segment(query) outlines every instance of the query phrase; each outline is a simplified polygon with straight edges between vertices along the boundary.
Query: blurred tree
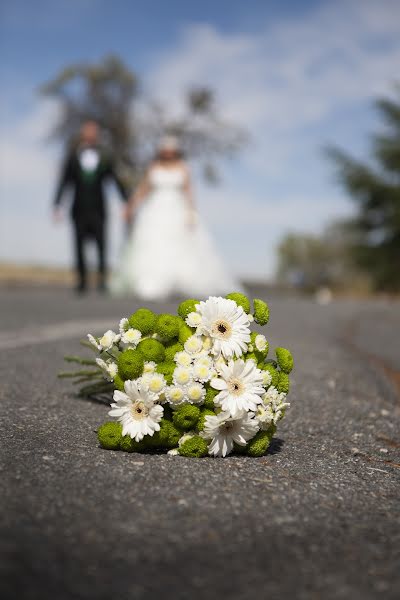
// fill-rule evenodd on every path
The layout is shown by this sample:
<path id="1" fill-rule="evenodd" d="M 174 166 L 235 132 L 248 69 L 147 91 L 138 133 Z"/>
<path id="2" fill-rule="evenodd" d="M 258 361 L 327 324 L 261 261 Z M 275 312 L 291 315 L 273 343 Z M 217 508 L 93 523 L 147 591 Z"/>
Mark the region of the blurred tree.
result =
<path id="1" fill-rule="evenodd" d="M 245 133 L 239 128 L 221 118 L 216 108 L 214 95 L 211 90 L 201 87 L 189 90 L 184 99 L 178 116 L 172 116 L 166 106 L 144 98 L 137 76 L 116 56 L 108 56 L 98 64 L 79 64 L 67 66 L 52 80 L 42 86 L 41 93 L 57 101 L 61 108 L 60 119 L 52 134 L 54 138 L 60 140 L 66 145 L 74 144 L 80 123 L 86 119 L 94 119 L 100 123 L 106 133 L 105 143 L 114 154 L 117 167 L 123 176 L 130 177 L 132 185 L 139 178 L 145 165 L 151 157 L 159 137 L 164 134 L 174 134 L 179 138 L 184 152 L 191 158 L 196 158 L 202 165 L 204 174 L 209 181 L 217 181 L 216 164 L 219 158 L 231 156 L 239 150 L 246 138 Z"/>
<path id="2" fill-rule="evenodd" d="M 375 290 L 400 291 L 400 88 L 398 86 L 396 99 L 381 99 L 377 101 L 377 106 L 387 128 L 380 134 L 373 137 L 372 165 L 359 162 L 335 147 L 328 150 L 329 155 L 336 164 L 340 180 L 357 203 L 357 216 L 347 224 L 352 233 L 353 239 L 351 249 L 356 263 L 371 275 Z"/>
<path id="3" fill-rule="evenodd" d="M 321 235 L 316 235 L 297 233 L 289 233 L 283 238 L 278 247 L 278 260 L 277 279 L 281 283 L 299 288 L 311 292 L 325 286 L 336 290 L 361 289 L 368 287 L 368 282 L 360 274 L 353 264 L 350 249 L 353 243 L 353 232 L 348 223 L 340 221 L 332 224 L 323 231 Z"/>

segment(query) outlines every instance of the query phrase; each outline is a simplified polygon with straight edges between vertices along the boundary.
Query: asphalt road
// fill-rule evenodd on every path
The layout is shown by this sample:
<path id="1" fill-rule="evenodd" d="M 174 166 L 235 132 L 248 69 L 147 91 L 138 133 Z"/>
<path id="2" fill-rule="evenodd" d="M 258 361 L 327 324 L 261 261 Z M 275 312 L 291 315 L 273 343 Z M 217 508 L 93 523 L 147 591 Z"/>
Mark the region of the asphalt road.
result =
<path id="1" fill-rule="evenodd" d="M 79 300 L 63 290 L 0 290 L 0 390 L 2 415 L 0 560 L 1 599 L 127 599 L 161 598 L 174 600 L 231 598 L 235 600 L 260 599 L 394 599 L 400 596 L 400 379 L 400 307 L 399 303 L 340 301 L 322 307 L 309 300 L 271 296 L 271 320 L 265 332 L 272 345 L 285 345 L 293 351 L 296 364 L 290 398 L 292 405 L 269 454 L 263 458 L 189 459 L 106 451 L 99 449 L 94 431 L 106 419 L 106 406 L 74 397 L 70 383 L 56 379 L 55 374 L 63 365 L 63 354 L 77 352 L 79 336 L 115 323 L 137 307 L 136 302 L 90 296 Z"/>

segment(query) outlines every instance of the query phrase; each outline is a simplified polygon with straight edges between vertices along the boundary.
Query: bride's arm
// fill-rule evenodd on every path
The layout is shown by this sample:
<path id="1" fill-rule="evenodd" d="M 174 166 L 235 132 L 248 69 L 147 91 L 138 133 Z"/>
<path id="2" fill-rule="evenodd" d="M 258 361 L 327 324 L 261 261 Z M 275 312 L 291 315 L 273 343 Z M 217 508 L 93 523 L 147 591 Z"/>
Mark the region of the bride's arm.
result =
<path id="1" fill-rule="evenodd" d="M 129 220 L 133 216 L 142 202 L 150 192 L 150 186 L 149 175 L 150 169 L 148 169 L 144 176 L 140 181 L 135 191 L 131 196 L 128 201 L 126 209 L 126 216 Z"/>
<path id="2" fill-rule="evenodd" d="M 191 179 L 190 173 L 188 168 L 185 164 L 184 169 L 185 175 L 185 179 L 183 188 L 186 205 L 187 219 L 186 219 L 188 227 L 193 227 L 197 221 L 197 213 L 195 204 Z"/>

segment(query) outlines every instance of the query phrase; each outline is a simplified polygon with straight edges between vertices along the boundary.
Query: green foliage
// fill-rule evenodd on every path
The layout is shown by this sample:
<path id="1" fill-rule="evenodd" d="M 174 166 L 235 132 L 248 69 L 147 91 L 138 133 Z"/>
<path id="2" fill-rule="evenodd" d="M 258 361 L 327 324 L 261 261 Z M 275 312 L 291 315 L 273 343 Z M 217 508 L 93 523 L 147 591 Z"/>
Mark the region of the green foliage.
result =
<path id="1" fill-rule="evenodd" d="M 147 335 L 153 333 L 157 317 L 152 311 L 146 308 L 140 308 L 131 315 L 129 319 L 129 324 L 131 328 L 138 329 L 143 335 Z"/>
<path id="2" fill-rule="evenodd" d="M 200 414 L 196 427 L 196 431 L 200 432 L 204 429 L 205 421 L 206 416 L 215 416 L 216 413 L 211 409 L 207 408 L 203 406 L 200 410 Z"/>
<path id="3" fill-rule="evenodd" d="M 288 374 L 292 371 L 294 364 L 292 355 L 290 351 L 282 347 L 278 347 L 275 351 L 276 353 L 278 365 L 282 371 Z"/>
<path id="4" fill-rule="evenodd" d="M 179 342 L 175 342 L 168 344 L 165 348 L 165 360 L 171 362 L 173 361 L 175 354 L 183 350 L 183 345 Z"/>
<path id="5" fill-rule="evenodd" d="M 179 343 L 184 344 L 188 338 L 192 336 L 194 333 L 194 329 L 193 329 L 186 324 L 184 323 L 180 325 L 179 332 Z"/>
<path id="6" fill-rule="evenodd" d="M 155 371 L 164 375 L 168 385 L 172 384 L 173 377 L 173 373 L 176 365 L 172 362 L 162 362 L 158 364 Z"/>
<path id="7" fill-rule="evenodd" d="M 254 311 L 254 320 L 260 325 L 267 325 L 269 318 L 269 309 L 267 304 L 263 300 L 259 299 L 253 299 Z"/>
<path id="8" fill-rule="evenodd" d="M 329 150 L 329 156 L 336 165 L 339 179 L 354 201 L 357 212 L 356 217 L 348 222 L 353 234 L 351 249 L 354 262 L 371 277 L 376 290 L 400 291 L 400 181 L 399 176 L 400 166 L 400 89 L 398 87 L 395 99 L 382 99 L 377 102 L 377 106 L 385 123 L 385 127 L 382 134 L 375 135 L 373 139 L 372 159 L 369 164 L 358 161 L 347 154 L 335 148 Z"/>
<path id="9" fill-rule="evenodd" d="M 113 450 L 118 450 L 122 439 L 122 426 L 120 423 L 112 421 L 113 422 L 107 422 L 100 426 L 97 433 L 99 442 L 101 446 L 106 449 Z"/>
<path id="10" fill-rule="evenodd" d="M 268 430 L 266 431 L 259 431 L 248 443 L 246 447 L 246 452 L 248 456 L 255 457 L 259 457 L 265 455 L 270 443 L 273 436 L 273 430 Z"/>
<path id="11" fill-rule="evenodd" d="M 136 349 L 141 352 L 143 356 L 146 361 L 153 361 L 157 363 L 164 361 L 165 355 L 165 349 L 163 345 L 158 340 L 151 338 L 147 338 L 140 341 Z"/>
<path id="12" fill-rule="evenodd" d="M 159 422 L 160 430 L 155 432 L 152 436 L 145 436 L 144 441 L 145 439 L 147 447 L 160 448 L 165 448 L 169 447 L 169 438 L 171 434 L 171 422 L 163 417 Z"/>
<path id="13" fill-rule="evenodd" d="M 155 331 L 161 338 L 167 342 L 172 340 L 178 337 L 181 321 L 177 316 L 170 314 L 162 314 L 158 316 L 155 326 Z"/>
<path id="14" fill-rule="evenodd" d="M 129 435 L 126 435 L 121 438 L 119 449 L 123 451 L 131 453 L 132 452 L 141 452 L 146 449 L 146 444 L 143 439 L 139 442 L 137 442 L 130 437 Z"/>
<path id="15" fill-rule="evenodd" d="M 270 386 L 277 387 L 279 380 L 279 372 L 274 366 L 272 363 L 266 363 L 258 366 L 263 370 L 268 371 L 271 375 L 271 382 Z"/>
<path id="16" fill-rule="evenodd" d="M 144 358 L 142 354 L 139 350 L 135 349 L 127 349 L 120 354 L 117 361 L 118 369 L 118 373 L 122 379 L 127 380 L 136 379 L 142 374 L 144 365 Z"/>
<path id="17" fill-rule="evenodd" d="M 142 86 L 135 73 L 117 56 L 108 56 L 96 64 L 84 62 L 65 66 L 52 80 L 41 87 L 42 94 L 58 102 L 59 117 L 54 127 L 53 136 L 68 146 L 76 143 L 77 131 L 83 120 L 96 119 L 108 133 L 105 142 L 119 169 L 123 173 L 129 187 L 135 183 L 141 175 L 148 157 L 144 156 L 143 147 L 155 148 L 160 136 L 166 132 L 177 136 L 181 141 L 185 154 L 200 161 L 205 177 L 210 181 L 217 181 L 216 164 L 218 158 L 236 153 L 243 146 L 247 136 L 243 130 L 223 118 L 215 103 L 213 91 L 201 85 L 192 87 L 182 98 L 183 111 L 179 117 L 156 99 L 146 99 L 147 114 L 135 109 L 139 102 L 143 102 Z"/>
<path id="18" fill-rule="evenodd" d="M 206 384 L 206 392 L 204 401 L 203 405 L 205 409 L 206 408 L 213 410 L 214 408 L 214 398 L 219 394 L 219 390 L 217 390 L 211 387 L 210 384 Z"/>
<path id="19" fill-rule="evenodd" d="M 208 453 L 208 446 L 206 441 L 202 437 L 198 436 L 193 436 L 182 444 L 179 448 L 179 455 L 187 457 L 193 457 L 200 458 L 206 456 Z"/>
<path id="20" fill-rule="evenodd" d="M 190 299 L 183 301 L 179 306 L 177 311 L 179 316 L 183 319 L 185 320 L 189 313 L 197 311 L 196 310 L 196 305 L 199 304 L 199 301 L 194 299 Z"/>
<path id="21" fill-rule="evenodd" d="M 235 301 L 238 306 L 242 306 L 243 309 L 245 313 L 250 313 L 251 308 L 250 301 L 247 296 L 241 293 L 237 292 L 233 292 L 227 295 L 226 294 L 226 298 Z"/>
<path id="22" fill-rule="evenodd" d="M 189 404 L 183 404 L 177 408 L 174 412 L 173 417 L 173 422 L 176 427 L 184 431 L 189 431 L 195 428 L 200 416 L 200 411 L 199 407 Z"/>
<path id="23" fill-rule="evenodd" d="M 116 389 L 120 391 L 124 391 L 124 381 L 120 376 L 118 373 L 115 377 L 113 382 L 114 384 L 115 389 Z"/>
<path id="24" fill-rule="evenodd" d="M 283 392 L 287 394 L 289 391 L 290 383 L 288 374 L 280 370 L 279 374 L 279 378 L 276 387 L 277 388 L 279 392 Z"/>

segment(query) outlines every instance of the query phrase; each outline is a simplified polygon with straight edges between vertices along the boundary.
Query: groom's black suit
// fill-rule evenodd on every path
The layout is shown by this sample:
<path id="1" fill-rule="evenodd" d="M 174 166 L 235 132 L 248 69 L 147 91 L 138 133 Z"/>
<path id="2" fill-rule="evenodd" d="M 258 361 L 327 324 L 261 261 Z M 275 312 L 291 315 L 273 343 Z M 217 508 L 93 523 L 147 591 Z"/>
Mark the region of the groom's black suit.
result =
<path id="1" fill-rule="evenodd" d="M 97 245 L 99 261 L 99 283 L 100 287 L 104 286 L 106 267 L 105 227 L 107 214 L 104 190 L 104 184 L 112 179 L 118 188 L 123 200 L 127 200 L 127 192 L 122 183 L 115 172 L 113 164 L 108 155 L 97 146 L 79 148 L 71 153 L 67 158 L 63 167 L 55 196 L 54 204 L 57 208 L 61 204 L 63 193 L 67 187 L 73 187 L 73 199 L 71 207 L 71 216 L 75 237 L 75 260 L 76 268 L 79 278 L 78 287 L 83 290 L 86 285 L 86 276 L 87 272 L 84 251 L 84 244 L 87 239 L 93 239 Z"/>

